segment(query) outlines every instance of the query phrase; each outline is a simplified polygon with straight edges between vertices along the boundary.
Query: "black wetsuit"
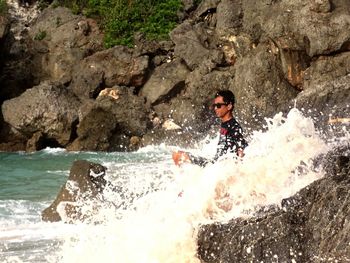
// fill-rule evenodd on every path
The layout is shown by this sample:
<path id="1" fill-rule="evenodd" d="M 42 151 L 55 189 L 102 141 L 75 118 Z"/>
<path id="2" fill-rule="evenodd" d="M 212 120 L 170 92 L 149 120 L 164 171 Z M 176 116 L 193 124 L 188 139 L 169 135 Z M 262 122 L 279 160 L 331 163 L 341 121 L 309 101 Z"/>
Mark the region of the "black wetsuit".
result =
<path id="1" fill-rule="evenodd" d="M 202 166 L 204 166 L 211 162 L 212 163 L 218 160 L 222 156 L 228 153 L 236 153 L 238 156 L 238 149 L 245 149 L 248 145 L 246 141 L 243 136 L 243 131 L 239 123 L 233 118 L 228 121 L 221 123 L 220 134 L 218 143 L 217 147 L 217 151 L 213 159 L 207 159 L 199 156 L 195 156 L 189 153 L 188 154 L 192 163 Z"/>

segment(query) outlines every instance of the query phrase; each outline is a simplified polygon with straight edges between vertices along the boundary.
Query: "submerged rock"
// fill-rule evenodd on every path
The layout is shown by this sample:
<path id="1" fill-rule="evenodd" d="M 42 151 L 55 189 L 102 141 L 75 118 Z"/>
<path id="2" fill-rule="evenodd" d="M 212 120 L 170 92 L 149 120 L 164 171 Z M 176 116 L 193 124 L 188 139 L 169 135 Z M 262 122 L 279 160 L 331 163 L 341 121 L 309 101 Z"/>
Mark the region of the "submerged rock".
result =
<path id="1" fill-rule="evenodd" d="M 42 219 L 45 221 L 53 222 L 62 220 L 68 222 L 87 220 L 89 216 L 89 213 L 93 213 L 95 211 L 81 211 L 81 207 L 85 205 L 85 201 L 92 201 L 98 199 L 106 185 L 105 174 L 106 168 L 102 165 L 82 160 L 78 160 L 73 163 L 67 182 L 62 187 L 56 198 L 52 204 L 42 212 Z"/>

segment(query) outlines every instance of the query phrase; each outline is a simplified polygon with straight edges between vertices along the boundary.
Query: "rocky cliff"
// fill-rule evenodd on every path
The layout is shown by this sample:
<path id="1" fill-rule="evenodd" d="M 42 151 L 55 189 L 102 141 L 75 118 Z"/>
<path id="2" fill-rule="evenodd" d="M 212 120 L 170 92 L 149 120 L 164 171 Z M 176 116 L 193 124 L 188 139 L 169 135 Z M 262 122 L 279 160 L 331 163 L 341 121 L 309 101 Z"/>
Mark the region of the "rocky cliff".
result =
<path id="1" fill-rule="evenodd" d="M 1 126 L 0 150 L 39 150 L 48 146 L 64 147 L 70 150 L 122 151 L 136 149 L 141 145 L 171 141 L 189 145 L 196 140 L 204 137 L 215 123 L 209 106 L 216 90 L 229 88 L 237 96 L 236 115 L 247 132 L 262 128 L 262 119 L 279 111 L 287 112 L 292 105 L 304 109 L 305 113 L 318 118 L 316 124 L 325 130 L 331 125 L 348 126 L 350 93 L 350 2 L 343 0 L 265 0 L 261 1 L 241 0 L 204 0 L 197 7 L 190 1 L 186 1 L 187 6 L 183 20 L 170 34 L 170 40 L 160 42 L 148 41 L 141 35 L 135 35 L 135 46 L 131 48 L 118 46 L 105 50 L 102 43 L 103 34 L 94 20 L 73 14 L 65 8 L 46 8 L 32 21 L 23 28 L 18 39 L 10 29 L 13 21 L 2 16 L 0 20 L 1 68 L 0 82 Z"/>

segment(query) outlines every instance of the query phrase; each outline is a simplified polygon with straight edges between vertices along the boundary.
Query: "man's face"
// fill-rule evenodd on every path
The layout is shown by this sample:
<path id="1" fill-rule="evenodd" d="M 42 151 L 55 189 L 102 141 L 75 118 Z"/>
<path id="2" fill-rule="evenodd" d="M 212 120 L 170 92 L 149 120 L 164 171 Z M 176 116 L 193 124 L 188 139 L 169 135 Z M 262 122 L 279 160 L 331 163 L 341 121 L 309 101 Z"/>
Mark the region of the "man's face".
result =
<path id="1" fill-rule="evenodd" d="M 224 102 L 223 97 L 219 96 L 214 99 L 214 101 L 213 105 L 215 113 L 217 117 L 222 118 L 226 115 L 230 113 L 230 110 L 232 106 L 231 104 L 228 104 Z"/>

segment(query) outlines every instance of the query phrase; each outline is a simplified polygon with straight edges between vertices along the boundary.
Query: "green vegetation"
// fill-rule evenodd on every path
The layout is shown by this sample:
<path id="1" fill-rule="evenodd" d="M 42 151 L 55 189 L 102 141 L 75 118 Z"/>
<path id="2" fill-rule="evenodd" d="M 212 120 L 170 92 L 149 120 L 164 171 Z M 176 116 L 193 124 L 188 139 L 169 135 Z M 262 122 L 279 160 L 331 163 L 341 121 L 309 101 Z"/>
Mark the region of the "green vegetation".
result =
<path id="1" fill-rule="evenodd" d="M 69 7 L 76 14 L 82 14 L 88 17 L 92 17 L 100 21 L 105 33 L 105 46 L 110 47 L 117 45 L 124 45 L 131 46 L 133 43 L 133 37 L 134 33 L 139 32 L 143 33 L 147 39 L 153 39 L 160 40 L 168 38 L 168 34 L 176 25 L 179 22 L 178 13 L 182 6 L 181 0 L 75 0 L 71 1 L 65 0 L 56 0 L 60 5 Z"/>
<path id="2" fill-rule="evenodd" d="M 35 35 L 34 40 L 36 40 L 40 41 L 44 39 L 47 35 L 46 31 L 44 30 L 39 30 L 39 32 Z"/>
<path id="3" fill-rule="evenodd" d="M 2 15 L 6 13 L 7 13 L 7 7 L 6 0 L 0 0 L 0 15 Z"/>

